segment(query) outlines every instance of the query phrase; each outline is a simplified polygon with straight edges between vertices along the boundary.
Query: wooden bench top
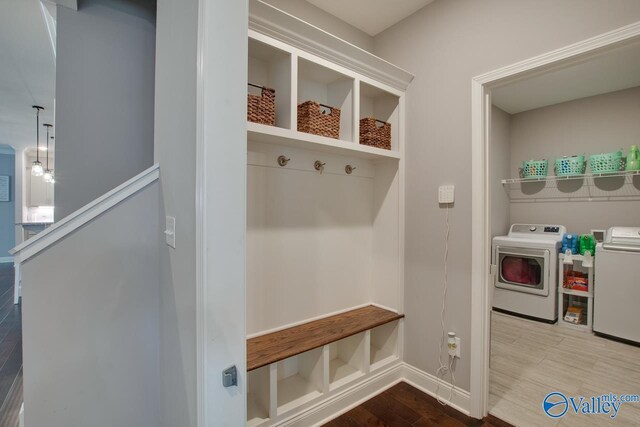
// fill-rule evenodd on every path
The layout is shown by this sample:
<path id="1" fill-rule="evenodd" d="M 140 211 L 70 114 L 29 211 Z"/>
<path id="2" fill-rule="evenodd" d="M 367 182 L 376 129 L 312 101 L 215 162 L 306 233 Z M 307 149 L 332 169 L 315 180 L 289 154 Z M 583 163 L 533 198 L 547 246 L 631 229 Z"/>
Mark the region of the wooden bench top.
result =
<path id="1" fill-rule="evenodd" d="M 319 347 L 396 320 L 405 317 L 403 315 L 371 305 L 282 330 L 253 338 L 247 340 L 247 372 Z"/>

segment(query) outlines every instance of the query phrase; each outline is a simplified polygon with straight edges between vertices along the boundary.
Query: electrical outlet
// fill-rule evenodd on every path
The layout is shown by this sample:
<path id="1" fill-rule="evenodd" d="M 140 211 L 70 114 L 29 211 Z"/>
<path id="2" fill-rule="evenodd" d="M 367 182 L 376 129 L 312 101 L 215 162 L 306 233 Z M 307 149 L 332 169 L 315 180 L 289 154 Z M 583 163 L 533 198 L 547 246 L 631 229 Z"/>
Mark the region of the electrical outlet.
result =
<path id="1" fill-rule="evenodd" d="M 456 347 L 455 348 L 455 353 L 454 357 L 460 358 L 461 356 L 461 338 L 457 336 L 455 338 Z"/>
<path id="2" fill-rule="evenodd" d="M 454 197 L 455 185 L 443 185 L 439 187 L 438 195 L 438 199 L 439 203 L 443 204 L 447 204 L 454 203 Z"/>

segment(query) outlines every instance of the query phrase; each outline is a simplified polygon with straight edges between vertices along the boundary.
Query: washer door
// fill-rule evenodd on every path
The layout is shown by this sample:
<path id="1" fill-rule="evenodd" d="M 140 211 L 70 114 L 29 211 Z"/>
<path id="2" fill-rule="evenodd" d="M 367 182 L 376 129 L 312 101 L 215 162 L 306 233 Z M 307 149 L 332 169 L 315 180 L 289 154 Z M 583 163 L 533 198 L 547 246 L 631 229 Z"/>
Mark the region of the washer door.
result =
<path id="1" fill-rule="evenodd" d="M 498 272 L 495 285 L 498 288 L 507 289 L 536 295 L 549 296 L 549 275 L 550 251 L 546 249 L 538 249 L 507 247 L 497 246 L 496 253 Z"/>

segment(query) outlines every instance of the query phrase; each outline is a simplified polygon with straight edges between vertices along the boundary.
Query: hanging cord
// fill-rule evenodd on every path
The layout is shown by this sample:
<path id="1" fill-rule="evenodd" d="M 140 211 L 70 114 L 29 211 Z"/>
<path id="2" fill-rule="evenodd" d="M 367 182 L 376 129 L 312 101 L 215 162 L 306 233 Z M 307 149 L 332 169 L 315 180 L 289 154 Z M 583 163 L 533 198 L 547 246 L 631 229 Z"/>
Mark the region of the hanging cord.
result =
<path id="1" fill-rule="evenodd" d="M 442 355 L 445 344 L 445 324 L 444 320 L 446 300 L 448 287 L 448 262 L 450 226 L 449 221 L 449 203 L 446 206 L 446 229 L 445 240 L 444 263 L 443 290 L 441 313 L 441 329 L 442 331 L 438 357 L 439 363 L 439 367 L 436 372 L 436 375 L 439 379 L 442 375 L 442 379 L 448 372 L 451 374 L 452 384 L 449 397 L 449 402 L 452 402 L 453 394 L 455 387 L 455 377 L 453 369 L 455 364 L 455 357 L 448 355 L 448 364 L 444 364 L 442 360 Z M 439 396 L 440 381 L 438 380 L 435 393 L 437 402 L 446 407 L 447 402 L 441 400 Z"/>

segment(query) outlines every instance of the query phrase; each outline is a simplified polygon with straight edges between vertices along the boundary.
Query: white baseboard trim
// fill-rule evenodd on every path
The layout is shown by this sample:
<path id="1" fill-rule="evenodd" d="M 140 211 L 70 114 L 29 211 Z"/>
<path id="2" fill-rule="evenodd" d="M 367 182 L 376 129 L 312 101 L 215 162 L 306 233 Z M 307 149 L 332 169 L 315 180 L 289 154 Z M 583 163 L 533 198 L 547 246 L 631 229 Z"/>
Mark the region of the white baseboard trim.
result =
<path id="1" fill-rule="evenodd" d="M 435 376 L 403 362 L 403 380 L 418 389 L 435 398 L 438 385 L 440 383 L 439 392 L 439 400 L 448 404 L 447 405 L 466 415 L 470 415 L 470 405 L 471 401 L 469 392 L 456 387 L 453 391 L 451 401 L 448 400 L 453 386 L 449 383 L 440 379 Z"/>
<path id="2" fill-rule="evenodd" d="M 0 263 L 14 263 L 14 257 L 10 256 L 12 257 L 0 257 Z"/>
<path id="3" fill-rule="evenodd" d="M 294 427 L 320 426 L 359 405 L 385 390 L 402 381 L 403 363 L 398 364 L 380 373 L 373 376 L 366 381 L 349 388 L 333 396 L 322 403 L 292 417 L 284 420 L 275 425 L 281 426 Z"/>
<path id="4" fill-rule="evenodd" d="M 372 376 L 365 381 L 348 388 L 330 397 L 324 401 L 292 416 L 267 425 L 293 427 L 320 426 L 341 415 L 400 382 L 405 382 L 435 398 L 436 387 L 440 384 L 439 396 L 441 401 L 445 402 L 449 406 L 466 415 L 470 414 L 470 393 L 458 388 L 454 389 L 451 403 L 448 399 L 452 386 L 447 382 L 403 362 L 400 362 L 389 368 Z"/>

